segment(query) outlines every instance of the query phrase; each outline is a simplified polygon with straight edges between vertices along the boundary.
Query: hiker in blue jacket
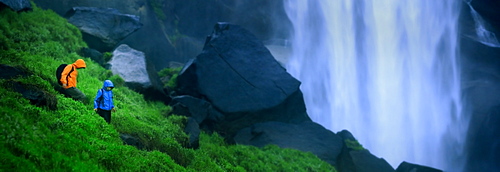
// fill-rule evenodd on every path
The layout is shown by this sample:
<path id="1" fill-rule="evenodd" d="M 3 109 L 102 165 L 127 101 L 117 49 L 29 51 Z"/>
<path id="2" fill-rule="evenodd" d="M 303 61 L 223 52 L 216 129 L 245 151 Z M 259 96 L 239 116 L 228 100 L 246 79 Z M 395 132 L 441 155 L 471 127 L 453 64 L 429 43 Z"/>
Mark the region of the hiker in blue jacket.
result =
<path id="1" fill-rule="evenodd" d="M 94 100 L 94 111 L 96 111 L 100 116 L 104 118 L 107 123 L 110 123 L 111 119 L 111 111 L 115 112 L 116 111 L 114 107 L 113 98 L 113 94 L 112 90 L 114 87 L 113 83 L 109 80 L 105 80 L 102 89 L 99 89 L 96 96 Z"/>

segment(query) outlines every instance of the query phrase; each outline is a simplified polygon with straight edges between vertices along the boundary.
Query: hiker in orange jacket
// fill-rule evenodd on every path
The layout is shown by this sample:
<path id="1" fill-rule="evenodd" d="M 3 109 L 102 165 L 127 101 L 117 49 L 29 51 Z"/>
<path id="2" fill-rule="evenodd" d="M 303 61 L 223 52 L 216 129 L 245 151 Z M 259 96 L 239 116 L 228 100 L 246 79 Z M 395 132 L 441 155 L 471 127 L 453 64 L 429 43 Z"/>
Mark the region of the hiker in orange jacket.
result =
<path id="1" fill-rule="evenodd" d="M 77 59 L 73 64 L 69 65 L 66 66 L 61 74 L 60 83 L 62 83 L 62 86 L 66 95 L 76 100 L 86 103 L 87 101 L 86 95 L 78 89 L 76 88 L 77 84 L 77 80 L 78 72 L 76 69 L 84 69 L 86 68 L 86 64 L 84 60 L 82 59 Z"/>

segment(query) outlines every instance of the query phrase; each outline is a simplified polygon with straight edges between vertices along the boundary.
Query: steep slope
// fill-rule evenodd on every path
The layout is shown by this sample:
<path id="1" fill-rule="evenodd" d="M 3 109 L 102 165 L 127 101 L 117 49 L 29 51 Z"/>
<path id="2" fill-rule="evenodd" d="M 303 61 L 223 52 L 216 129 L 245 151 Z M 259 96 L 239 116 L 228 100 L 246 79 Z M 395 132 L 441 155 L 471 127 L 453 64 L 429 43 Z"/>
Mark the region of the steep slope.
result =
<path id="1" fill-rule="evenodd" d="M 34 11 L 17 13 L 5 8 L 0 10 L 0 64 L 21 71 L 21 75 L 0 77 L 0 171 L 160 171 L 336 171 L 333 167 L 322 161 L 312 154 L 290 149 L 283 149 L 271 145 L 260 149 L 255 147 L 238 145 L 228 145 L 216 134 L 201 133 L 200 148 L 196 150 L 185 148 L 188 137 L 183 131 L 185 118 L 170 114 L 171 109 L 160 102 L 145 101 L 142 95 L 121 86 L 123 80 L 87 58 L 83 58 L 87 63 L 87 69 L 79 70 L 78 87 L 91 100 L 105 79 L 110 79 L 117 85 L 114 90 L 117 112 L 112 115 L 112 121 L 109 125 L 93 111 L 92 103 L 84 104 L 65 97 L 57 91 L 57 83 L 53 73 L 60 63 L 71 63 L 80 58 L 77 52 L 85 45 L 78 30 L 52 11 L 46 11 L 34 6 Z M 41 95 L 49 98 L 48 105 L 41 105 L 29 100 L 26 94 L 21 94 L 19 89 L 24 90 L 35 90 Z M 142 149 L 123 144 L 119 134 L 126 134 L 138 139 L 144 145 Z"/>

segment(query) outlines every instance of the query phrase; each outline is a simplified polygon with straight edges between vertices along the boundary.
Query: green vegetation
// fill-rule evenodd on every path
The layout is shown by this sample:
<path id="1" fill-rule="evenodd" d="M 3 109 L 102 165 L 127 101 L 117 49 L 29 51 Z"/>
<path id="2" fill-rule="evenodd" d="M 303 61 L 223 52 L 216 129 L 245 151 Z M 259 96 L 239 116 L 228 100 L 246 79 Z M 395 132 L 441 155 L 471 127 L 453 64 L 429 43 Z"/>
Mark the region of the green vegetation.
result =
<path id="1" fill-rule="evenodd" d="M 109 62 L 111 59 L 113 55 L 111 52 L 107 52 L 103 53 L 103 58 L 105 62 Z"/>
<path id="2" fill-rule="evenodd" d="M 353 150 L 365 150 L 365 148 L 356 140 L 345 139 L 344 141 L 346 146 L 348 147 L 346 148 L 349 148 Z"/>
<path id="3" fill-rule="evenodd" d="M 163 4 L 165 3 L 164 0 L 148 0 L 149 3 L 156 15 L 158 19 L 162 21 L 167 19 L 165 18 L 167 18 L 164 12 L 163 11 Z"/>
<path id="4" fill-rule="evenodd" d="M 315 155 L 291 149 L 283 149 L 272 145 L 262 148 L 240 145 L 227 145 L 218 134 L 200 133 L 200 148 L 195 150 L 185 147 L 189 137 L 183 132 L 185 117 L 170 114 L 171 108 L 160 102 L 146 101 L 142 95 L 123 86 L 123 79 L 103 68 L 88 58 L 82 58 L 74 52 L 87 45 L 82 41 L 79 30 L 51 10 L 41 10 L 34 5 L 34 11 L 17 13 L 7 9 L 0 9 L 0 64 L 4 64 L 24 70 L 31 75 L 7 79 L 0 79 L 0 160 L 0 171 L 335 171 L 334 167 L 319 159 Z M 84 104 L 65 97 L 55 90 L 56 81 L 54 73 L 58 65 L 64 63 L 72 63 L 80 57 L 87 62 L 87 68 L 79 70 L 78 88 L 92 100 L 104 79 L 111 79 L 117 85 L 114 91 L 117 112 L 113 113 L 111 124 L 107 124 L 101 117 L 94 112 L 92 103 Z M 57 99 L 57 111 L 33 105 L 19 93 L 13 91 L 13 83 L 21 83 L 38 88 Z M 143 151 L 123 143 L 119 134 L 127 134 L 137 138 L 145 145 Z"/>
<path id="5" fill-rule="evenodd" d="M 177 86 L 177 79 L 178 75 L 182 68 L 183 67 L 179 67 L 177 68 L 165 68 L 158 72 L 158 76 L 163 79 L 162 80 L 164 87 L 170 90 L 175 90 L 175 89 Z"/>

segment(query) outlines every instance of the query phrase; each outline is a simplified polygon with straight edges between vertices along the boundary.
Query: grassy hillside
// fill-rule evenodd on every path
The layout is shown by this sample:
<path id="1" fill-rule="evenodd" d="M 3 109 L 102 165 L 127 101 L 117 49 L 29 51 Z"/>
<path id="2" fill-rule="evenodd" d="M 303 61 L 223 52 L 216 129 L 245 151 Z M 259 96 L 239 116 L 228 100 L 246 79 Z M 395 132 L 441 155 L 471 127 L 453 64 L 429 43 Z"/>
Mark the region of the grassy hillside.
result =
<path id="1" fill-rule="evenodd" d="M 228 145 L 216 134 L 202 133 L 200 137 L 200 148 L 195 150 L 184 147 L 189 137 L 182 131 L 187 118 L 170 114 L 171 108 L 159 102 L 145 101 L 143 96 L 122 86 L 122 80 L 89 59 L 81 57 L 77 53 L 79 49 L 86 46 L 78 29 L 50 10 L 42 10 L 34 6 L 34 10 L 30 12 L 17 13 L 7 9 L 0 9 L 0 63 L 21 69 L 30 75 L 7 79 L 0 79 L 0 171 L 335 171 L 334 167 L 319 159 L 315 155 L 291 149 L 283 149 L 272 145 L 262 148 L 240 145 Z M 78 87 L 89 99 L 93 98 L 105 79 L 112 79 L 117 87 L 114 90 L 117 112 L 112 114 L 112 123 L 108 124 L 94 112 L 92 103 L 84 104 L 65 97 L 56 90 L 55 70 L 60 63 L 71 63 L 80 58 L 87 62 L 87 68 L 79 70 Z M 15 92 L 13 88 L 19 85 L 36 88 L 57 99 L 57 110 L 33 105 L 19 93 Z M 148 149 L 142 150 L 123 144 L 119 136 L 122 132 L 139 138 Z"/>

